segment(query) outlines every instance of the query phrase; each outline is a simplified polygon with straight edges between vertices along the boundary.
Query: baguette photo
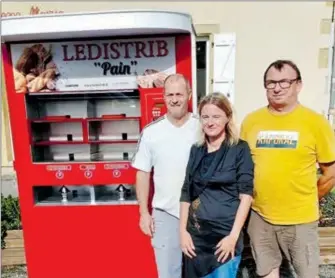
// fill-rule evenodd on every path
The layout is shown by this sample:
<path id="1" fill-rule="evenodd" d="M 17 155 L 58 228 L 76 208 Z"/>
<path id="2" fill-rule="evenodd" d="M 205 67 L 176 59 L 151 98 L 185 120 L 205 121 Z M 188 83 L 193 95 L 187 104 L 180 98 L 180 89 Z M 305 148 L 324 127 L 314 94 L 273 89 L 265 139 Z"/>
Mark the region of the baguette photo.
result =
<path id="1" fill-rule="evenodd" d="M 30 47 L 26 47 L 23 51 L 20 57 L 15 64 L 14 73 L 15 89 L 17 93 L 38 92 L 50 92 L 56 90 L 56 80 L 59 74 L 56 64 L 52 61 L 51 46 L 48 51 L 42 44 L 36 44 Z"/>
<path id="2" fill-rule="evenodd" d="M 165 72 L 160 72 L 154 69 L 146 69 L 143 74 L 139 76 L 137 76 L 137 83 L 140 88 L 159 88 L 163 87 L 165 79 L 167 78 L 168 74 L 164 73 Z"/>

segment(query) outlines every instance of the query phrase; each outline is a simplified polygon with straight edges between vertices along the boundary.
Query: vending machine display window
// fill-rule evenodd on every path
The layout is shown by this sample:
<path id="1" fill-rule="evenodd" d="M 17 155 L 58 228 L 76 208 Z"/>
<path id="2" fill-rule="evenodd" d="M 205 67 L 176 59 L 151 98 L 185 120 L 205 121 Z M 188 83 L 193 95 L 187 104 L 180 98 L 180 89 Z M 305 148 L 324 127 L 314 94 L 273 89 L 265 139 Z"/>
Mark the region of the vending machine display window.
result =
<path id="1" fill-rule="evenodd" d="M 56 95 L 40 94 L 26 95 L 27 118 L 30 124 L 30 136 L 32 159 L 35 162 L 54 162 L 77 161 L 113 161 L 117 160 L 126 161 L 130 161 L 134 154 L 140 135 L 140 103 L 138 90 L 131 92 L 114 92 L 108 93 L 68 94 Z"/>

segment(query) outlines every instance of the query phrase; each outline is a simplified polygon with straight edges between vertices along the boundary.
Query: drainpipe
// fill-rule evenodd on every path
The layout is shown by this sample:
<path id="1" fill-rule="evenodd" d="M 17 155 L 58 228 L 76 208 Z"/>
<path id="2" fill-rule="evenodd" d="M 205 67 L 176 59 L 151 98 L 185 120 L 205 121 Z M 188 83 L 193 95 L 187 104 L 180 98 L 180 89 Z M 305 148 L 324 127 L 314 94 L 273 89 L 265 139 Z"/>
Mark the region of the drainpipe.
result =
<path id="1" fill-rule="evenodd" d="M 335 111 L 335 91 L 333 79 L 335 78 L 334 73 L 335 64 L 334 51 L 334 47 L 335 27 L 334 17 L 335 9 L 335 1 L 333 1 L 332 13 L 331 24 L 330 43 L 329 52 L 329 56 L 328 69 L 329 75 L 327 87 L 327 91 L 329 92 L 330 96 L 329 108 L 328 113 L 328 121 L 329 119 L 331 125 L 335 124 L 334 123 Z"/>

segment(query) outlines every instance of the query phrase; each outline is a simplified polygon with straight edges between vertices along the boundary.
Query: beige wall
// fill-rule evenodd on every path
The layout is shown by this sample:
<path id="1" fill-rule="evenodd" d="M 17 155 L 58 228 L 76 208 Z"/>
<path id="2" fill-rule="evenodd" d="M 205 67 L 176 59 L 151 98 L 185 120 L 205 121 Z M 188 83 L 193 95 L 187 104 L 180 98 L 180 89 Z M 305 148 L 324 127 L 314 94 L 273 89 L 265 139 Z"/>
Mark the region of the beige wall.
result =
<path id="1" fill-rule="evenodd" d="M 11 167 L 12 155 L 11 145 L 9 120 L 8 109 L 7 100 L 5 90 L 5 85 L 3 81 L 1 83 L 1 98 L 2 104 L 1 109 L 2 107 L 1 116 L 1 147 L 2 145 L 1 152 L 1 158 L 2 164 L 0 164 L 4 167 Z M 1 75 L 2 81 L 4 77 L 3 72 L 3 68 L 1 67 L 2 73 L 1 71 L 2 77 Z M 2 169 L 2 173 L 6 171 L 6 169 Z"/>
<path id="2" fill-rule="evenodd" d="M 157 9 L 166 9 L 190 12 L 195 24 L 219 24 L 221 33 L 226 32 L 235 32 L 237 37 L 236 66 L 235 109 L 237 113 L 238 122 L 240 122 L 246 114 L 259 107 L 266 104 L 262 81 L 263 72 L 269 63 L 278 58 L 288 58 L 294 60 L 301 69 L 304 82 L 304 88 L 301 94 L 301 102 L 306 105 L 322 113 L 326 113 L 330 95 L 326 93 L 326 78 L 328 71 L 327 67 L 319 68 L 319 48 L 329 48 L 329 35 L 322 35 L 320 32 L 322 19 L 331 19 L 331 6 L 323 2 L 214 2 L 165 2 L 161 1 L 151 2 L 137 2 L 89 2 L 45 3 L 38 3 L 34 6 L 39 7 L 40 12 L 59 11 L 68 12 L 91 11 L 118 9 L 142 9 L 146 8 Z M 29 14 L 32 4 L 22 2 L 20 3 L 2 3 L 2 13 L 19 13 L 23 15 Z"/>

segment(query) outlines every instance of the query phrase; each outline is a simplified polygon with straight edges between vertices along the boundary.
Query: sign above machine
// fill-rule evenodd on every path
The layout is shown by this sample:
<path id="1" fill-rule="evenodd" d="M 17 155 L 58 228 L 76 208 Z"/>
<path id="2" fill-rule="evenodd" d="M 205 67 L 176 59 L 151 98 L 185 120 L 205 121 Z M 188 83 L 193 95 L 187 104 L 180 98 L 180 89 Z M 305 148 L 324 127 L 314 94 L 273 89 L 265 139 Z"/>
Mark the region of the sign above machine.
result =
<path id="1" fill-rule="evenodd" d="M 157 38 L 135 39 L 105 40 L 78 41 L 37 43 L 31 44 L 11 44 L 11 51 L 16 93 L 61 92 L 134 89 L 162 87 L 165 79 L 168 75 L 176 72 L 175 37 L 170 37 Z"/>

